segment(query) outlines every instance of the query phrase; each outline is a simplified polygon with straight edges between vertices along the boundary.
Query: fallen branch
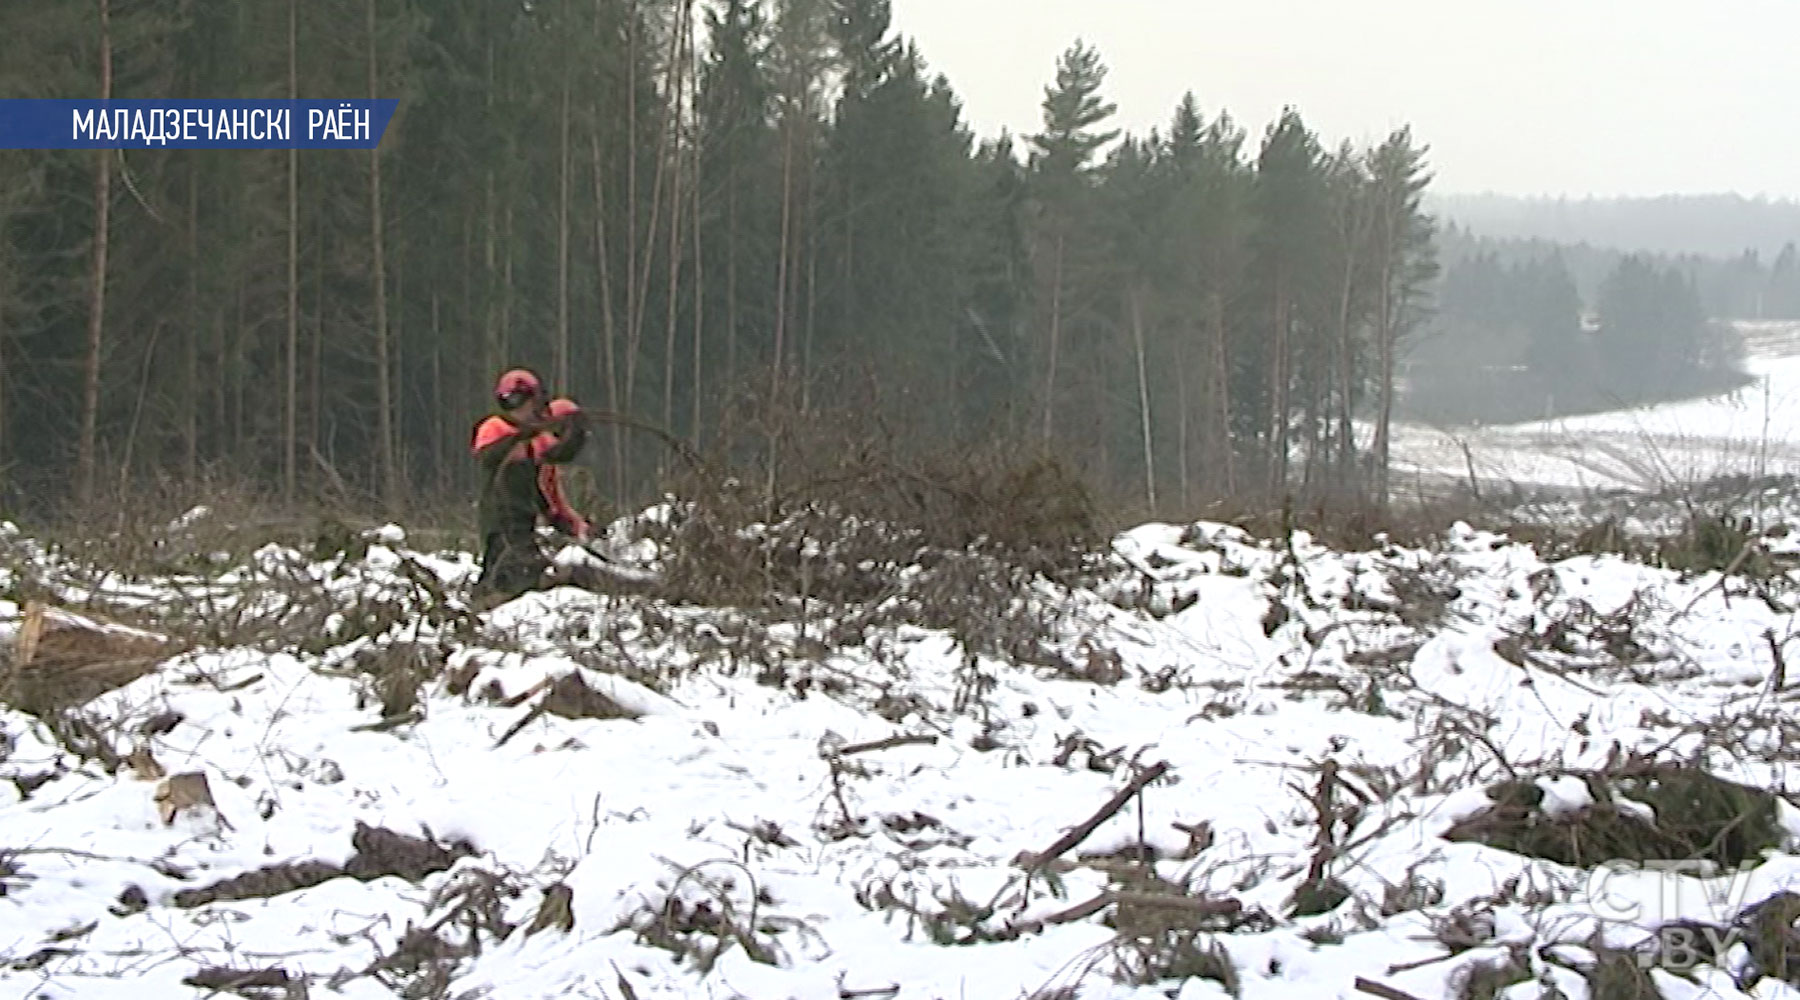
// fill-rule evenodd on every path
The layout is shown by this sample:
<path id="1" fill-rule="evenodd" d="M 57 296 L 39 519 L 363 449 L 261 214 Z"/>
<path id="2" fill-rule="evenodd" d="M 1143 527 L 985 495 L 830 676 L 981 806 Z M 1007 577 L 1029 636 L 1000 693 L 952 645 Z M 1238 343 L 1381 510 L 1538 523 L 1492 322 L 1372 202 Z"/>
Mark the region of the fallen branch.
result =
<path id="1" fill-rule="evenodd" d="M 887 738 L 863 743 L 846 745 L 837 751 L 837 756 L 842 756 L 909 745 L 935 745 L 938 741 L 938 736 L 929 734 L 918 734 L 912 735 L 898 734 Z"/>
<path id="2" fill-rule="evenodd" d="M 278 968 L 244 970 L 220 967 L 201 968 L 183 979 L 183 984 L 217 992 L 231 992 L 246 996 L 259 995 L 248 991 L 274 990 L 288 990 L 296 981 L 284 969 Z"/>
<path id="3" fill-rule="evenodd" d="M 1080 843 L 1150 783 L 1168 771 L 1169 763 L 1163 760 L 1136 775 L 1095 813 L 1085 821 L 1068 831 L 1043 852 L 1022 854 L 1017 861 L 1030 872 L 1041 869 Z"/>
<path id="4" fill-rule="evenodd" d="M 1140 907 L 1185 910 L 1199 915 L 1232 916 L 1242 912 L 1244 906 L 1238 899 L 1227 897 L 1189 896 L 1152 892 L 1124 890 L 1115 890 L 1105 894 L 1107 902 Z"/>
<path id="5" fill-rule="evenodd" d="M 539 702 L 508 729 L 496 742 L 493 749 L 499 749 L 503 747 L 525 728 L 533 722 L 545 715 L 548 709 L 548 699 Z"/>
<path id="6" fill-rule="evenodd" d="M 1369 994 L 1389 1000 L 1422 1000 L 1416 996 L 1378 982 L 1358 976 L 1355 982 L 1354 986 L 1357 991 Z"/>
<path id="7" fill-rule="evenodd" d="M 1116 901 L 1116 893 L 1105 892 L 1083 902 L 1040 918 L 1010 923 L 992 936 L 993 940 L 1000 941 L 1013 940 L 1024 935 L 1039 933 L 1048 927 L 1084 919 L 1102 911 Z"/>
<path id="8" fill-rule="evenodd" d="M 1386 972 L 1391 975 L 1413 970 L 1446 961 L 1458 956 L 1460 952 L 1448 952 L 1444 954 L 1404 963 L 1391 964 Z"/>

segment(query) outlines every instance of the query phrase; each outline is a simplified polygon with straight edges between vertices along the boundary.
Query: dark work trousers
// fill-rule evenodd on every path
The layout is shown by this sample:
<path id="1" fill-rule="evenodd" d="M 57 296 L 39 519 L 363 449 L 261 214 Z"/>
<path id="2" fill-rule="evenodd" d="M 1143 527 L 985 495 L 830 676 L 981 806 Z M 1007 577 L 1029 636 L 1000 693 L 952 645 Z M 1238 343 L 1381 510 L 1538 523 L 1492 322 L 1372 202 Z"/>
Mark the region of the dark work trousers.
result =
<path id="1" fill-rule="evenodd" d="M 549 564 L 540 547 L 534 529 L 529 526 L 512 526 L 488 533 L 484 539 L 481 574 L 474 588 L 475 594 L 509 600 L 540 586 Z"/>

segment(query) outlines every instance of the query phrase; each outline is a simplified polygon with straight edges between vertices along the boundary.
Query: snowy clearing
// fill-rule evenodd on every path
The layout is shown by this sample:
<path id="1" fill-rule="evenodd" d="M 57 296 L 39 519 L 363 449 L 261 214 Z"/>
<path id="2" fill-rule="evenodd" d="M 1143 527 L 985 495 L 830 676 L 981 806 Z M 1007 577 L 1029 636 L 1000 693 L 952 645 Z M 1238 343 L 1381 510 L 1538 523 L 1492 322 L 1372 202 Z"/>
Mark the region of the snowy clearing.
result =
<path id="1" fill-rule="evenodd" d="M 1603 555 L 1545 564 L 1530 548 L 1459 525 L 1429 548 L 1334 553 L 1300 534 L 1284 546 L 1208 524 L 1144 526 L 1122 535 L 1092 587 L 1037 590 L 1065 610 L 1041 657 L 970 657 L 952 634 L 900 624 L 844 636 L 827 608 L 793 623 L 566 589 L 528 596 L 473 619 L 451 598 L 475 570 L 466 554 L 413 552 L 397 529 L 327 560 L 269 546 L 241 565 L 203 575 L 134 578 L 83 571 L 12 531 L 5 539 L 9 584 L 207 615 L 258 641 L 196 645 L 77 712 L 91 731 L 0 710 L 0 982 L 28 997 L 248 996 L 892 998 L 1359 997 L 1358 982 L 1414 997 L 1592 997 L 1585 972 L 1636 949 L 1664 998 L 1800 995 L 1771 979 L 1740 993 L 1767 955 L 1739 941 L 1710 963 L 1646 950 L 1657 926 L 1682 918 L 1719 924 L 1800 878 L 1800 810 L 1766 793 L 1700 841 L 1704 855 L 1751 866 L 1749 880 L 1671 901 L 1667 879 L 1624 872 L 1597 883 L 1600 859 L 1527 857 L 1529 836 L 1572 851 L 1595 821 L 1640 834 L 1696 822 L 1657 790 L 1697 774 L 1782 792 L 1793 785 L 1796 691 L 1778 666 L 1793 634 L 1793 581 L 1692 578 Z M 1156 778 L 1055 856 L 1038 857 L 1127 786 Z M 294 596 L 308 587 L 338 603 L 314 621 Z M 308 630 L 269 640 L 265 619 Z M 0 606 L 18 632 L 20 605 Z"/>

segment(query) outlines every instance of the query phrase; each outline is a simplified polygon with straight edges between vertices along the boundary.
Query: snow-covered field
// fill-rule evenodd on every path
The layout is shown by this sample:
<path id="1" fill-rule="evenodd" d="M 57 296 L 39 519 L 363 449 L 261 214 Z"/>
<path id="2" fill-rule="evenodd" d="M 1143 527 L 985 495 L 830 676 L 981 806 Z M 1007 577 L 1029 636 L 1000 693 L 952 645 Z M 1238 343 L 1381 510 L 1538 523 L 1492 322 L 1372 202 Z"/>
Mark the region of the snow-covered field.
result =
<path id="1" fill-rule="evenodd" d="M 1466 481 L 1471 473 L 1481 481 L 1588 491 L 1627 490 L 1657 492 L 1727 475 L 1761 476 L 1800 473 L 1800 322 L 1736 322 L 1747 343 L 1746 370 L 1755 380 L 1735 392 L 1703 399 L 1552 420 L 1475 428 L 1441 428 L 1412 424 L 1396 426 L 1393 445 L 1397 482 L 1404 484 L 1411 474 Z"/>
<path id="2" fill-rule="evenodd" d="M 1289 546 L 1259 542 L 1223 525 L 1150 525 L 1118 537 L 1105 576 L 1080 590 L 1038 589 L 1067 613 L 1039 664 L 966 655 L 952 634 L 901 624 L 834 633 L 828 608 L 801 624 L 760 625 L 742 614 L 562 589 L 526 597 L 472 620 L 432 591 L 457 592 L 475 569 L 466 554 L 413 551 L 396 529 L 335 560 L 268 547 L 240 566 L 189 578 L 93 579 L 15 534 L 3 541 L 12 588 L 28 575 L 74 602 L 93 595 L 242 626 L 279 593 L 329 593 L 339 610 L 276 644 L 203 644 L 85 707 L 96 733 L 54 732 L 35 717 L 0 708 L 0 875 L 0 988 L 45 1000 L 235 995 L 281 997 L 739 997 L 768 1000 L 1242 997 L 1246 1000 L 1352 997 L 1610 997 L 1583 976 L 1604 947 L 1641 947 L 1653 927 L 1681 917 L 1723 922 L 1800 878 L 1800 857 L 1770 852 L 1714 906 L 1700 882 L 1558 864 L 1447 835 L 1494 804 L 1487 790 L 1510 777 L 1543 791 L 1520 816 L 1542 828 L 1598 811 L 1631 818 L 1654 812 L 1622 785 L 1570 772 L 1628 773 L 1633 750 L 1767 790 L 1794 786 L 1794 690 L 1772 675 L 1793 631 L 1794 584 L 1690 579 L 1607 556 L 1545 564 L 1530 548 L 1458 525 L 1430 548 L 1334 553 L 1299 534 Z M 1733 980 L 1756 955 L 1741 942 L 1709 965 L 1651 956 L 1648 976 L 1669 999 L 1800 996 L 1772 978 L 1742 993 Z M 1157 764 L 1163 774 L 1053 859 L 1036 857 Z M 380 678 L 417 656 L 420 698 L 384 725 Z M 177 774 L 203 774 L 214 807 L 158 792 Z M 1766 818 L 1779 848 L 1800 833 L 1800 812 L 1782 798 Z M 372 828 L 425 839 L 398 865 Z M 588 711 L 533 710 L 568 689 L 588 696 Z"/>

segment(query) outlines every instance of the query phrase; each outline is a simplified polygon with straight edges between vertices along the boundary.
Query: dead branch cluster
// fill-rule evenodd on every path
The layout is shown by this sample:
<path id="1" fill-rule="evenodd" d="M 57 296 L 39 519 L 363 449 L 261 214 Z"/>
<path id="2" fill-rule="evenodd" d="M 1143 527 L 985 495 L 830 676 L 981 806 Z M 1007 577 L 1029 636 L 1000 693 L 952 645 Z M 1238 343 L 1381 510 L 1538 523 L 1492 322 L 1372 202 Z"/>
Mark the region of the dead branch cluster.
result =
<path id="1" fill-rule="evenodd" d="M 753 872 L 737 861 L 720 861 L 686 868 L 664 861 L 672 874 L 658 881 L 659 893 L 650 895 L 639 908 L 623 917 L 613 932 L 632 930 L 640 943 L 667 950 L 702 973 L 709 971 L 724 954 L 736 946 L 752 961 L 775 966 L 784 963 L 786 951 L 777 939 L 782 932 L 808 930 L 801 921 L 764 912 L 777 902 L 755 879 Z M 725 874 L 713 874 L 713 868 L 725 869 Z M 740 886 L 736 874 L 742 874 L 745 884 Z"/>
<path id="2" fill-rule="evenodd" d="M 1525 776 L 1492 786 L 1488 793 L 1493 805 L 1457 823 L 1445 836 L 1450 841 L 1469 841 L 1578 868 L 1588 868 L 1618 859 L 1702 858 L 1728 868 L 1760 858 L 1763 850 L 1779 847 L 1786 838 L 1779 821 L 1779 797 L 1769 791 L 1721 779 L 1702 769 L 1683 763 L 1660 762 L 1635 755 L 1604 769 L 1542 776 L 1576 778 L 1585 785 L 1591 802 L 1555 812 L 1544 808 L 1545 792 L 1538 778 Z"/>

